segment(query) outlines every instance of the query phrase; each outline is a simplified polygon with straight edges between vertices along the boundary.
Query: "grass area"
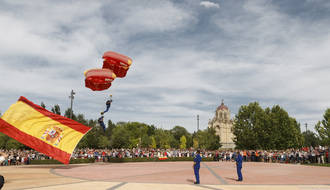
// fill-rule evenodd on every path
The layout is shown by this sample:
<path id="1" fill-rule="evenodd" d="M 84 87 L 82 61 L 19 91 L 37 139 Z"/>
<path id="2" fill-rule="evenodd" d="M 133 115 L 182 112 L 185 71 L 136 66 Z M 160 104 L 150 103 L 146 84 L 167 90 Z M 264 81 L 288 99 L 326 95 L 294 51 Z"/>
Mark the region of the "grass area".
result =
<path id="1" fill-rule="evenodd" d="M 315 163 L 310 163 L 308 164 L 304 164 L 302 165 L 316 166 L 329 167 L 330 167 L 330 163 L 321 164 Z"/>

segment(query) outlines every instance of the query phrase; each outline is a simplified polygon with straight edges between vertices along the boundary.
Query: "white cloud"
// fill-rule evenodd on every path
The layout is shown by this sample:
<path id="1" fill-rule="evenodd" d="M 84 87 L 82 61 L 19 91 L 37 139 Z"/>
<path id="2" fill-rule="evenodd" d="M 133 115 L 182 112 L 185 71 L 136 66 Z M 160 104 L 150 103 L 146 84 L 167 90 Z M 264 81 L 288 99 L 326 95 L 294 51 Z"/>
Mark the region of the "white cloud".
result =
<path id="1" fill-rule="evenodd" d="M 181 3 L 165 1 L 111 1 L 106 3 L 84 2 L 56 3 L 45 1 L 34 3 L 18 1 L 6 1 L 0 12 L 0 69 L 1 92 L 0 107 L 1 113 L 22 94 L 36 103 L 45 102 L 47 106 L 58 104 L 63 105 L 63 112 L 69 104 L 69 94 L 72 88 L 77 92 L 74 104 L 74 110 L 79 113 L 84 113 L 87 118 L 97 118 L 104 107 L 105 99 L 110 93 L 114 95 L 114 103 L 108 119 L 115 121 L 138 121 L 156 124 L 168 129 L 176 125 L 182 125 L 193 131 L 196 126 L 196 114 L 200 115 L 201 126 L 206 127 L 208 119 L 212 118 L 215 110 L 223 98 L 234 116 L 240 105 L 258 100 L 263 106 L 281 105 L 301 122 L 308 122 L 310 126 L 321 118 L 326 106 L 330 104 L 328 99 L 329 67 L 330 36 L 328 34 L 328 17 L 309 22 L 299 17 L 294 17 L 284 13 L 274 5 L 265 1 L 244 1 L 243 5 L 235 2 L 223 2 L 224 10 L 207 15 L 199 6 L 220 8 L 218 4 L 207 1 L 199 3 Z M 90 68 L 102 67 L 101 57 L 104 51 L 117 51 L 133 58 L 133 63 L 125 79 L 116 78 L 109 90 L 95 93 L 84 87 L 83 70 Z"/>
<path id="2" fill-rule="evenodd" d="M 206 8 L 220 8 L 220 5 L 216 3 L 208 1 L 203 1 L 199 3 L 201 4 L 200 5 L 205 7 Z"/>
<path id="3" fill-rule="evenodd" d="M 250 72 L 250 76 L 244 77 L 242 83 L 235 83 L 235 87 L 245 90 L 244 94 L 257 100 L 263 100 L 264 105 L 271 106 L 275 104 L 281 104 L 289 113 L 300 121 L 308 120 L 311 122 L 310 117 L 306 118 L 304 113 L 312 110 L 320 115 L 324 112 L 325 106 L 330 104 L 326 94 L 330 93 L 327 87 L 330 77 L 326 74 L 330 69 L 325 63 L 329 60 L 330 56 L 327 52 L 330 51 L 328 30 L 327 25 L 329 19 L 321 19 L 312 23 L 298 17 L 292 17 L 281 12 L 281 9 L 264 1 L 246 1 L 241 11 L 227 16 L 223 15 L 213 18 L 219 28 L 234 39 L 235 47 L 235 51 L 234 55 L 240 56 L 244 55 L 246 64 L 254 65 L 254 71 Z M 240 78 L 239 74 L 233 74 Z M 315 120 L 310 124 L 316 124 Z M 296 109 L 298 107 L 303 109 Z"/>

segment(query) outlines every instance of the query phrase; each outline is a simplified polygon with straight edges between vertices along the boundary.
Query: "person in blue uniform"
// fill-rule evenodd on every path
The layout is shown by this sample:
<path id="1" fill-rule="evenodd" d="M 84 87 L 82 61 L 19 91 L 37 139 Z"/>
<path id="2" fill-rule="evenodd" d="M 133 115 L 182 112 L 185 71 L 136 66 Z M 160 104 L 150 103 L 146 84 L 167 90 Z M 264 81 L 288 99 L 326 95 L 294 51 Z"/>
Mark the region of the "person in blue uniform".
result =
<path id="1" fill-rule="evenodd" d="M 105 133 L 106 127 L 103 120 L 104 116 L 101 116 L 98 120 L 98 122 L 102 128 Z"/>
<path id="2" fill-rule="evenodd" d="M 243 177 L 241 172 L 242 166 L 243 158 L 239 151 L 237 152 L 236 163 L 237 170 L 238 180 L 236 181 L 243 181 Z"/>
<path id="3" fill-rule="evenodd" d="M 200 155 L 200 150 L 197 150 L 196 155 L 194 159 L 194 166 L 193 164 L 194 172 L 196 180 L 194 183 L 195 184 L 200 184 L 199 174 L 200 164 L 200 163 L 202 159 Z"/>
<path id="4" fill-rule="evenodd" d="M 112 99 L 112 95 L 110 95 L 110 99 L 106 101 L 106 110 L 102 112 L 101 113 L 102 116 L 103 114 L 109 111 L 111 104 L 113 100 Z"/>
<path id="5" fill-rule="evenodd" d="M 104 115 L 103 117 L 104 113 L 105 113 L 109 111 L 111 104 L 113 100 L 112 99 L 112 95 L 110 95 L 110 99 L 106 101 L 106 110 L 102 112 L 101 111 L 101 116 L 98 120 L 99 125 L 101 126 L 104 132 L 105 132 L 106 128 L 106 127 L 103 120 L 104 119 Z"/>

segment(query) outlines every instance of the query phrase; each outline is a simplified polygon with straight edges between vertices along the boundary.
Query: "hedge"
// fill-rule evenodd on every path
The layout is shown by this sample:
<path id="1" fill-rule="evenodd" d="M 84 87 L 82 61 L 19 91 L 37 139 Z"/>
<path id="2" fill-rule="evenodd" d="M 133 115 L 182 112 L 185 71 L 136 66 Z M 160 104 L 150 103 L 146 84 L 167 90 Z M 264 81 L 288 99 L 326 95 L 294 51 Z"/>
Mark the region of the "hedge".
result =
<path id="1" fill-rule="evenodd" d="M 317 163 L 305 163 L 302 165 L 316 166 L 330 167 L 330 163 L 319 164 Z"/>
<path id="2" fill-rule="evenodd" d="M 44 159 L 46 160 L 30 160 L 30 164 L 32 165 L 49 164 L 62 164 L 62 163 L 56 160 L 48 159 Z M 74 164 L 87 163 L 94 163 L 95 161 L 95 159 L 93 158 L 90 158 L 86 159 L 72 159 L 70 160 L 70 164 Z"/>
<path id="3" fill-rule="evenodd" d="M 192 157 L 174 157 L 168 158 L 165 160 L 160 160 L 157 158 L 148 158 L 144 157 L 142 158 L 139 157 L 135 158 L 111 158 L 107 161 L 113 163 L 131 162 L 167 162 L 184 161 L 193 161 L 194 158 Z M 213 158 L 202 158 L 202 161 L 213 161 Z"/>
<path id="4" fill-rule="evenodd" d="M 186 161 L 193 161 L 193 157 L 174 157 L 168 158 L 165 160 L 160 160 L 157 158 L 148 158 L 144 157 L 142 158 L 139 157 L 135 158 L 112 158 L 108 159 L 108 162 L 113 163 L 133 162 L 167 162 Z M 46 160 L 30 160 L 30 164 L 32 165 L 49 164 L 62 164 L 62 163 L 56 160 L 48 159 L 44 159 Z M 88 158 L 90 159 L 72 159 L 70 160 L 70 164 L 90 163 L 94 163 L 96 159 L 92 158 Z M 202 161 L 214 161 L 213 158 L 202 158 Z"/>

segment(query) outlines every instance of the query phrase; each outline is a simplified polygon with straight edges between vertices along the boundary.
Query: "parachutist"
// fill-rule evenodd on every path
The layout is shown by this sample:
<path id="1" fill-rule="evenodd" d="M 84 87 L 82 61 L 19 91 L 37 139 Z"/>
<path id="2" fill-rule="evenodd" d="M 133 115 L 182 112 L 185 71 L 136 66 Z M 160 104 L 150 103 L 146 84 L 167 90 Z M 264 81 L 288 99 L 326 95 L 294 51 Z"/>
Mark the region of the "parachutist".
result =
<path id="1" fill-rule="evenodd" d="M 110 100 L 107 100 L 106 103 L 106 110 L 102 112 L 101 111 L 101 115 L 102 115 L 107 112 L 109 111 L 111 104 L 113 100 L 112 101 L 112 96 L 110 96 Z"/>
<path id="2" fill-rule="evenodd" d="M 103 129 L 104 133 L 105 131 L 105 129 L 106 127 L 103 120 L 104 116 L 101 116 L 98 120 L 98 122 Z"/>

